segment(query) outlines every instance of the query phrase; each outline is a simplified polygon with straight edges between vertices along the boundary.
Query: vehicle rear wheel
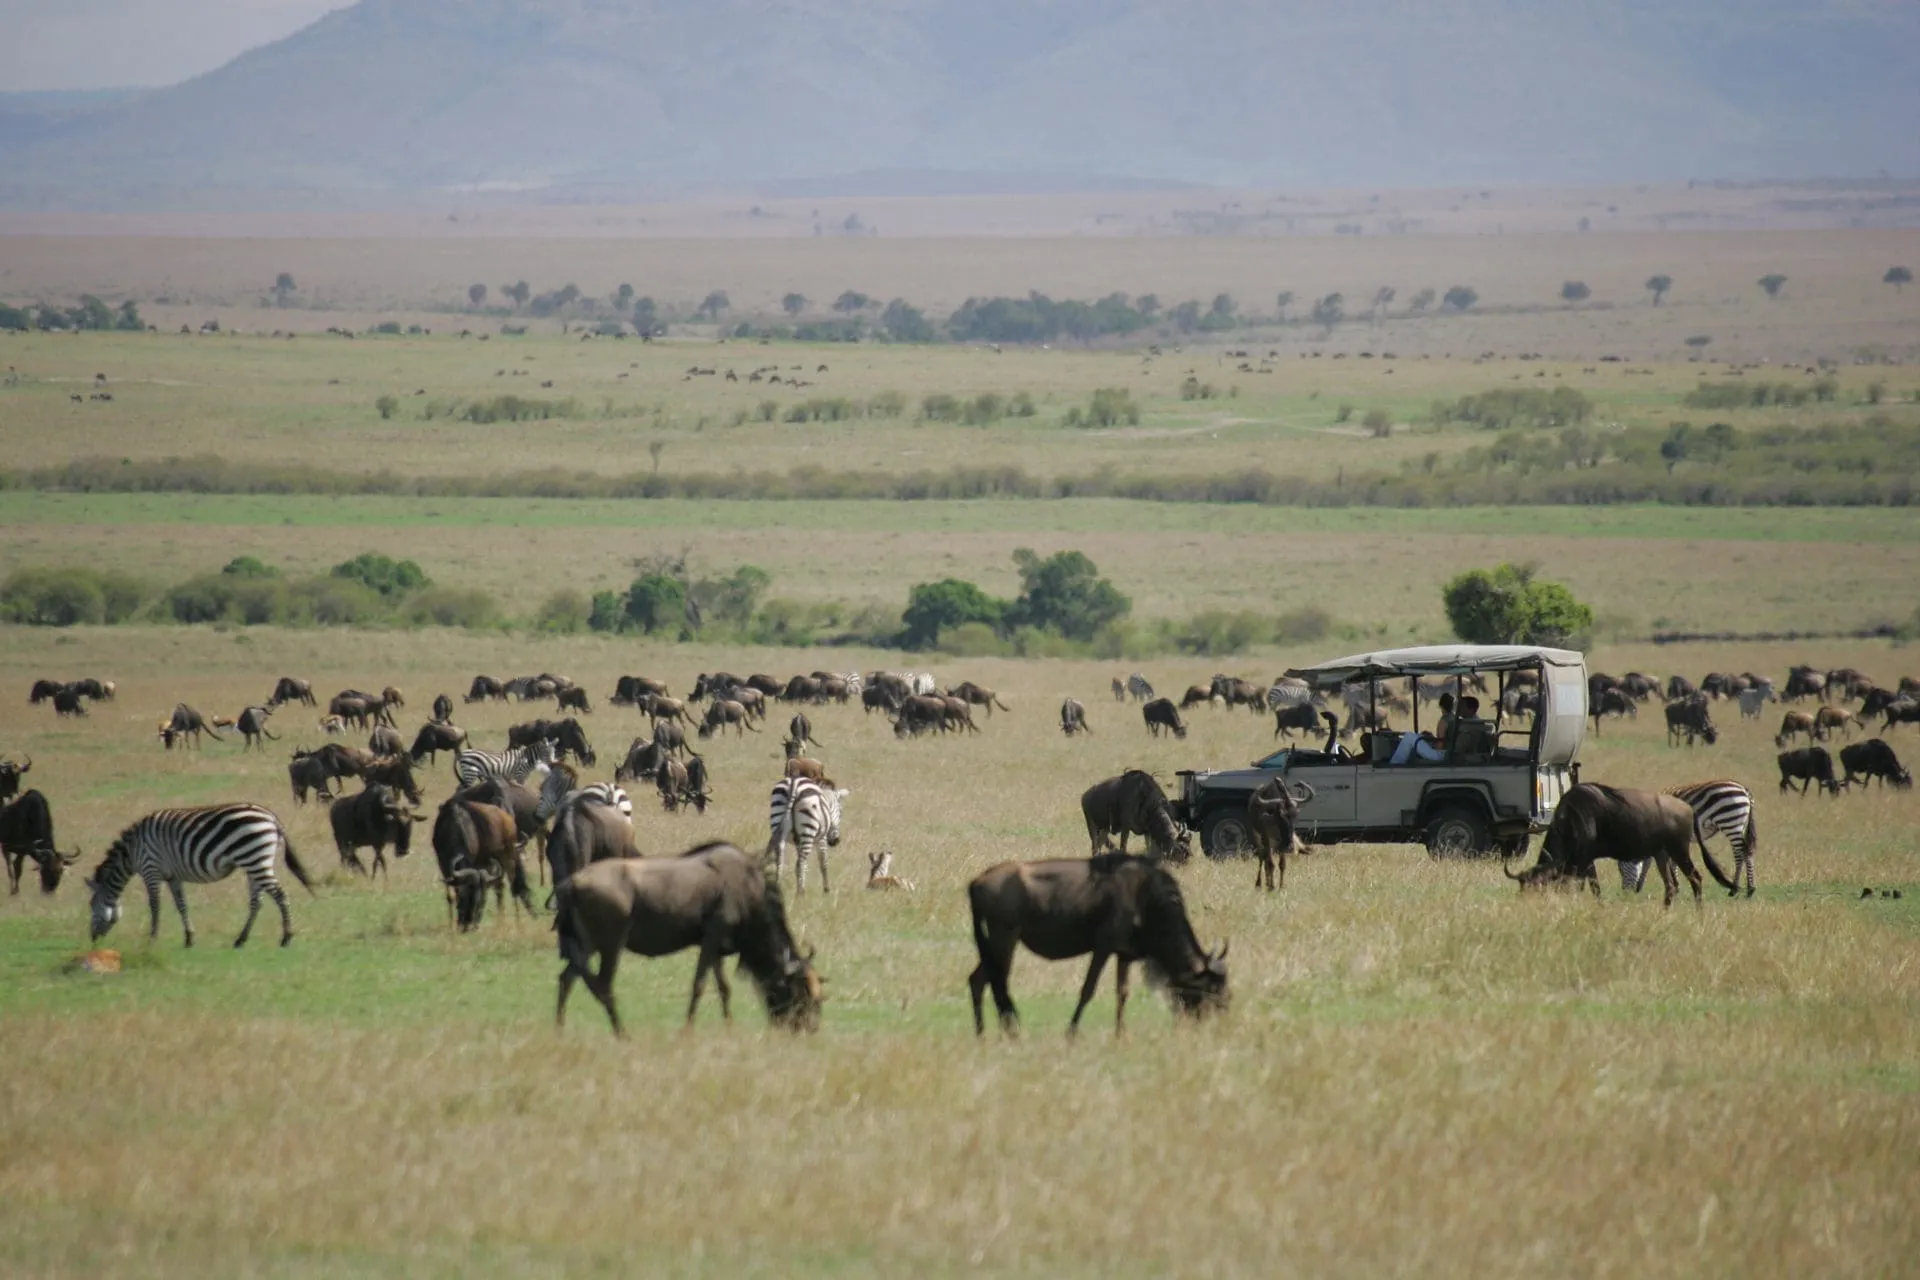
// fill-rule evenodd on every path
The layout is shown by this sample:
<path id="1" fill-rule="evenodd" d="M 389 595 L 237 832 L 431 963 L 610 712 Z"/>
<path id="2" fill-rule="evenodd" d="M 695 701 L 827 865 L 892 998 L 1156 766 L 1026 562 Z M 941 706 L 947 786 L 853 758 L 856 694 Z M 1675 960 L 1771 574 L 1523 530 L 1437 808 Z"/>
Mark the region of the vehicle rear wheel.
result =
<path id="1" fill-rule="evenodd" d="M 1224 809 L 1215 811 L 1206 818 L 1201 828 L 1201 840 L 1204 851 L 1208 857 L 1218 859 L 1249 857 L 1255 850 L 1252 835 L 1244 812 Z"/>
<path id="2" fill-rule="evenodd" d="M 1430 856 L 1436 858 L 1466 858 L 1483 856 L 1494 847 L 1487 824 L 1479 809 L 1463 804 L 1440 807 L 1428 820 L 1425 831 L 1425 843 Z"/>

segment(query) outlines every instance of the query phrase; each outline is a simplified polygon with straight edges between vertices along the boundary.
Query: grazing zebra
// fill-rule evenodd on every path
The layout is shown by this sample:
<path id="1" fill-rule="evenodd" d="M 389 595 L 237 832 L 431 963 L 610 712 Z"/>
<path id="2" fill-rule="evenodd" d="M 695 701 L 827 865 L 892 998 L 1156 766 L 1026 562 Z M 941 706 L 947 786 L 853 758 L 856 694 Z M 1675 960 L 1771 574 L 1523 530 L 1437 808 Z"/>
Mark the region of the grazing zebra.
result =
<path id="1" fill-rule="evenodd" d="M 1265 698 L 1267 709 L 1276 711 L 1283 707 L 1314 703 L 1315 696 L 1311 687 L 1305 680 L 1294 678 L 1280 678 L 1268 689 Z"/>
<path id="2" fill-rule="evenodd" d="M 844 680 L 849 698 L 856 698 L 861 695 L 865 687 L 864 680 L 860 673 L 851 671 L 838 674 L 840 679 Z"/>
<path id="3" fill-rule="evenodd" d="M 96 940 L 105 935 L 121 917 L 120 896 L 135 874 L 144 881 L 151 912 L 150 938 L 158 936 L 161 883 L 168 886 L 182 922 L 186 947 L 192 946 L 194 935 L 183 891 L 183 883 L 211 883 L 243 870 L 248 880 L 249 912 L 234 947 L 246 943 L 265 892 L 275 900 L 283 921 L 282 947 L 294 936 L 286 896 L 274 874 L 275 853 L 283 848 L 288 869 L 311 894 L 313 888 L 276 814 L 262 807 L 244 803 L 193 808 L 160 810 L 137 821 L 118 836 L 87 884 L 91 891 L 91 935 Z"/>
<path id="4" fill-rule="evenodd" d="M 454 772 L 462 788 L 472 787 L 490 779 L 523 784 L 539 765 L 551 767 L 557 761 L 551 740 L 541 738 L 524 747 L 512 748 L 503 752 L 491 752 L 474 749 L 461 750 L 454 757 Z"/>
<path id="5" fill-rule="evenodd" d="M 1743 785 L 1732 780 L 1717 780 L 1668 788 L 1666 793 L 1686 802 L 1693 810 L 1696 837 L 1703 847 L 1708 833 L 1725 835 L 1734 850 L 1735 863 L 1732 878 L 1737 884 L 1744 865 L 1747 897 L 1755 892 L 1752 860 L 1758 843 L 1751 792 Z M 1620 865 L 1623 889 L 1638 892 L 1644 883 L 1647 863 L 1622 861 Z"/>
<path id="6" fill-rule="evenodd" d="M 632 803 L 627 791 L 614 783 L 604 782 L 578 786 L 577 774 L 572 767 L 564 764 L 554 764 L 540 788 L 536 817 L 543 821 L 570 805 L 578 803 L 592 803 L 614 808 L 631 824 L 632 818 Z"/>
<path id="7" fill-rule="evenodd" d="M 850 792 L 808 778 L 787 778 L 774 785 L 770 797 L 770 837 L 767 852 L 772 861 L 776 884 L 784 868 L 786 844 L 791 838 L 796 851 L 796 892 L 804 893 L 807 857 L 818 850 L 822 892 L 830 891 L 827 868 L 827 850 L 839 844 L 842 801 Z"/>
<path id="8" fill-rule="evenodd" d="M 1149 683 L 1142 673 L 1134 672 L 1128 676 L 1126 684 L 1127 691 L 1135 702 L 1143 702 L 1151 700 L 1156 696 L 1153 686 Z"/>

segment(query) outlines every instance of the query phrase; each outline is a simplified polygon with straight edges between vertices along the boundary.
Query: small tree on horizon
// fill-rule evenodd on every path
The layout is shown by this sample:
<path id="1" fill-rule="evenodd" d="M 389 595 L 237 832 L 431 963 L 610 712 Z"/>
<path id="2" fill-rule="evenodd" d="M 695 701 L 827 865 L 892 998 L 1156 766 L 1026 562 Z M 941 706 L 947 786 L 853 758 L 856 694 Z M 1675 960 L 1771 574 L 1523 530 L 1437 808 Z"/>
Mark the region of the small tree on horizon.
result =
<path id="1" fill-rule="evenodd" d="M 501 286 L 501 293 L 511 301 L 516 309 L 524 307 L 531 296 L 531 286 L 523 279 L 511 285 Z"/>
<path id="2" fill-rule="evenodd" d="M 469 286 L 468 294 L 470 305 L 475 311 L 484 307 L 488 293 L 488 286 L 481 283 L 476 283 Z"/>
<path id="3" fill-rule="evenodd" d="M 641 296 L 634 301 L 632 308 L 632 321 L 638 334 L 643 337 L 648 337 L 655 333 L 660 323 L 657 305 L 650 296 Z"/>
<path id="4" fill-rule="evenodd" d="M 1294 291 L 1280 291 L 1276 299 L 1278 320 L 1285 324 L 1287 311 L 1295 299 Z"/>
<path id="5" fill-rule="evenodd" d="M 1311 317 L 1314 323 L 1320 326 L 1328 336 L 1344 318 L 1344 301 L 1342 293 L 1334 292 L 1317 299 L 1311 313 Z"/>
<path id="6" fill-rule="evenodd" d="M 1436 297 L 1436 291 L 1429 287 L 1418 291 L 1410 301 L 1408 308 L 1411 314 L 1422 314 L 1432 306 Z"/>
<path id="7" fill-rule="evenodd" d="M 1770 273 L 1758 279 L 1757 284 L 1766 294 L 1770 300 L 1777 300 L 1783 287 L 1787 281 L 1788 277 L 1779 273 Z"/>
<path id="8" fill-rule="evenodd" d="M 832 303 L 832 309 L 838 313 L 850 315 L 865 311 L 871 304 L 871 298 L 866 294 L 852 290 L 846 290 Z"/>
<path id="9" fill-rule="evenodd" d="M 804 295 L 797 292 L 787 292 L 781 300 L 782 309 L 788 316 L 796 318 L 803 313 L 809 304 L 809 300 Z"/>
<path id="10" fill-rule="evenodd" d="M 613 299 L 616 310 L 624 313 L 629 310 L 636 292 L 632 284 L 623 282 L 616 289 Z"/>
<path id="11" fill-rule="evenodd" d="M 1911 270 L 1904 266 L 1894 266 L 1889 268 L 1883 277 L 1883 283 L 1894 285 L 1897 293 L 1901 292 L 1906 284 L 1911 283 L 1913 278 Z"/>
<path id="12" fill-rule="evenodd" d="M 1443 296 L 1442 301 L 1443 307 L 1458 312 L 1464 312 L 1476 305 L 1479 299 L 1476 291 L 1469 286 L 1457 285 L 1449 288 Z"/>
<path id="13" fill-rule="evenodd" d="M 1492 570 L 1473 569 L 1453 579 L 1443 590 L 1443 601 L 1450 625 L 1461 640 L 1474 644 L 1527 644 L 1584 648 L 1593 623 L 1591 608 L 1578 601 L 1564 585 L 1536 579 L 1534 566 L 1505 563 Z"/>
<path id="14" fill-rule="evenodd" d="M 287 305 L 288 296 L 297 290 L 297 286 L 291 274 L 286 272 L 280 272 L 277 277 L 273 286 L 272 291 L 276 301 L 276 305 L 283 308 Z"/>
<path id="15" fill-rule="evenodd" d="M 1587 300 L 1591 295 L 1591 291 L 1588 285 L 1580 281 L 1565 281 L 1562 286 L 1560 293 L 1561 298 L 1570 304 L 1577 303 Z"/>
<path id="16" fill-rule="evenodd" d="M 726 291 L 717 289 L 710 292 L 695 310 L 696 317 L 718 319 L 721 314 L 730 309 L 731 303 Z"/>
<path id="17" fill-rule="evenodd" d="M 1658 307 L 1666 293 L 1671 289 L 1673 282 L 1671 276 L 1664 274 L 1657 274 L 1648 278 L 1644 287 L 1653 294 L 1653 306 Z"/>

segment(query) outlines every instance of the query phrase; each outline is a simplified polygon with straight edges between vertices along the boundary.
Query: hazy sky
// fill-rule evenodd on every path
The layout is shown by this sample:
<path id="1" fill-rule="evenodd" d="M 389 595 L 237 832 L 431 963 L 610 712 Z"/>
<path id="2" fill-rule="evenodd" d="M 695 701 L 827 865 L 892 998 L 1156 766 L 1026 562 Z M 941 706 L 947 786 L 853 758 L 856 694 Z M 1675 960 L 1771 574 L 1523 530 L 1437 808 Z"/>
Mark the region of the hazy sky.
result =
<path id="1" fill-rule="evenodd" d="M 0 92 L 169 85 L 219 66 L 245 50 L 284 37 L 334 9 L 347 7 L 353 0 L 0 0 Z"/>

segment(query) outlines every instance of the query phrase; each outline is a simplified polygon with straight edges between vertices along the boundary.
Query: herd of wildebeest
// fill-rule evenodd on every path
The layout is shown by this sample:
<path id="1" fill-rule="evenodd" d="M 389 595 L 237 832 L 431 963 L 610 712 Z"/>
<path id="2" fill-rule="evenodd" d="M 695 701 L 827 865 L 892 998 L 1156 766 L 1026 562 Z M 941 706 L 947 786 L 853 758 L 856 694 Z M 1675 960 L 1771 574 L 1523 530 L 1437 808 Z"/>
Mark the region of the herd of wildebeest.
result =
<path id="1" fill-rule="evenodd" d="M 778 1026 L 814 1028 L 822 1005 L 819 977 L 789 928 L 781 884 L 787 844 L 795 845 L 795 888 L 802 893 L 810 854 L 827 886 L 827 849 L 839 845 L 842 790 L 826 773 L 808 709 L 854 704 L 886 716 L 898 737 L 981 731 L 972 713 L 1008 709 L 994 691 L 969 681 L 941 690 L 929 673 L 815 673 L 788 678 L 704 672 L 682 700 L 661 679 L 621 676 L 608 701 L 646 717 L 651 730 L 628 745 L 608 782 L 582 783 L 578 772 L 600 760 L 579 718 L 594 711 L 586 689 L 559 675 L 472 679 L 464 703 L 553 701 L 556 714 L 512 726 L 503 751 L 474 748 L 444 693 L 408 743 L 398 730 L 401 689 L 341 690 L 316 724 L 330 738 L 366 731 L 365 747 L 338 740 L 292 751 L 287 770 L 294 803 L 324 800 L 342 866 L 371 877 L 410 851 L 412 826 L 428 822 L 451 922 L 464 931 L 480 924 L 489 888 L 502 911 L 510 889 L 520 911 L 552 911 L 561 960 L 556 1020 L 576 980 L 585 983 L 620 1032 L 611 986 L 621 955 L 699 951 L 687 1018 L 690 1023 L 710 974 L 730 1018 L 724 958 L 736 955 Z M 1194 934 L 1173 869 L 1191 846 L 1151 773 L 1131 769 L 1083 793 L 1091 857 L 1000 863 L 968 885 L 979 962 L 968 979 L 977 1031 L 984 1031 L 983 996 L 990 987 L 1003 1029 L 1018 1027 L 1007 978 L 1019 944 L 1048 960 L 1092 955 L 1070 1026 L 1076 1028 L 1109 959 L 1117 966 L 1116 1026 L 1123 1020 L 1131 964 L 1143 963 L 1181 1013 L 1204 1014 L 1227 1005 L 1226 945 L 1207 950 Z M 1715 711 L 1732 705 L 1746 721 L 1785 703 L 1778 736 L 1781 791 L 1818 786 L 1831 795 L 1872 780 L 1906 789 L 1912 781 L 1885 738 L 1864 735 L 1920 722 L 1920 679 L 1884 686 L 1857 670 L 1793 666 L 1783 686 L 1751 672 L 1703 678 L 1590 675 L 1587 701 L 1594 729 L 1659 701 L 1672 745 L 1717 742 Z M 1658 863 L 1672 901 L 1675 863 L 1701 891 L 1686 849 L 1695 840 L 1719 883 L 1735 888 L 1705 849 L 1710 830 L 1730 835 L 1753 893 L 1751 797 L 1739 783 L 1714 782 L 1647 794 L 1582 782 L 1561 799 L 1537 865 L 1516 880 L 1596 882 L 1593 862 Z M 285 945 L 292 922 L 273 871 L 276 854 L 305 885 L 307 877 L 276 815 L 255 804 L 157 811 L 122 832 L 88 881 L 96 940 L 117 921 L 119 892 L 137 875 L 145 884 L 156 937 L 164 883 L 193 942 L 182 885 L 247 875 L 251 926 L 263 892 L 280 905 Z M 653 783 L 665 811 L 705 810 L 713 792 L 705 760 L 689 743 L 763 732 L 772 703 L 794 705 L 783 743 L 786 765 L 771 794 L 768 848 L 758 857 L 723 842 L 702 843 L 676 857 L 641 857 L 625 783 Z M 1221 674 L 1173 703 L 1137 672 L 1111 682 L 1115 701 L 1137 701 L 1147 731 L 1187 736 L 1181 710 L 1242 707 L 1275 715 L 1274 736 L 1326 729 L 1332 739 L 1383 729 L 1452 682 L 1414 680 L 1348 687 L 1345 724 L 1305 682 L 1284 678 L 1265 685 Z M 49 895 L 81 854 L 57 850 L 47 797 L 21 785 L 34 763 L 0 756 L 0 844 L 13 894 L 30 859 Z M 319 710 L 309 682 L 282 676 L 267 699 L 224 718 L 179 703 L 155 728 L 164 748 L 190 749 L 228 729 L 249 750 L 280 739 L 271 726 L 289 705 Z M 1261 882 L 1271 889 L 1294 851 L 1301 792 L 1278 777 L 1252 794 L 1247 815 Z M 112 680 L 35 681 L 29 699 L 70 717 L 118 694 Z M 457 790 L 430 815 L 414 769 L 451 754 Z M 1537 686 L 1518 672 L 1506 680 L 1499 714 L 1526 717 L 1537 707 Z M 869 854 L 868 889 L 911 889 L 884 850 Z M 535 907 L 523 861 L 530 844 L 552 889 L 546 908 Z M 1068 737 L 1093 732 L 1085 703 L 1064 699 L 1059 726 Z M 1730 791 L 1746 799 L 1741 828 L 1718 826 L 1703 806 L 1731 803 Z M 1825 744 L 1858 734 L 1840 748 L 1841 777 Z M 1145 856 L 1125 852 L 1129 834 L 1146 838 Z"/>

